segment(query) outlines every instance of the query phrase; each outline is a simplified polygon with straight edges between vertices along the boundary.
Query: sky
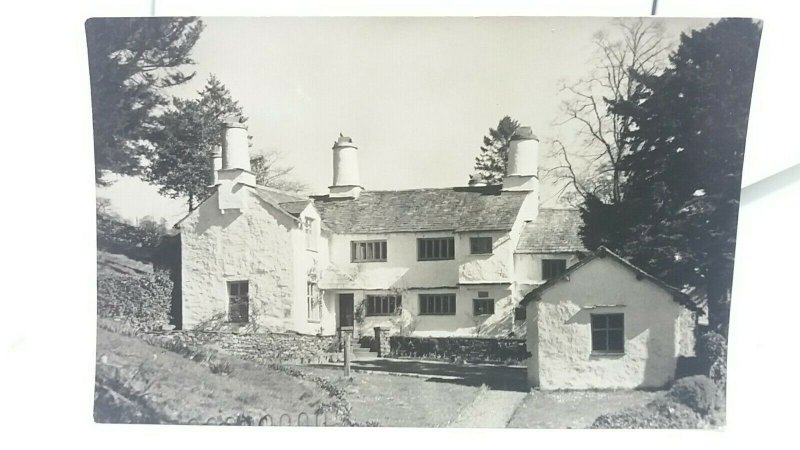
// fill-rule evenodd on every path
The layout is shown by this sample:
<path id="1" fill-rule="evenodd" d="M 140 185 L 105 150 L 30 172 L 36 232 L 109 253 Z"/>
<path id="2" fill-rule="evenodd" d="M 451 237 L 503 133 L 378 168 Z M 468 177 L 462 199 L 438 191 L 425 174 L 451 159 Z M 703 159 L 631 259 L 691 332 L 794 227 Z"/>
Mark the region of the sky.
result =
<path id="1" fill-rule="evenodd" d="M 332 181 L 332 144 L 340 132 L 351 137 L 359 148 L 361 183 L 368 191 L 466 185 L 484 136 L 506 114 L 529 126 L 541 138 L 540 167 L 551 167 L 546 139 L 571 133 L 568 127 L 557 129 L 553 124 L 559 120 L 560 82 L 578 79 L 591 69 L 593 34 L 601 30 L 613 30 L 612 18 L 405 18 L 387 17 L 383 18 L 203 18 L 206 27 L 193 51 L 195 79 L 170 91 L 175 97 L 194 97 L 212 73 L 224 83 L 243 108 L 253 140 L 253 150 L 277 150 L 283 154 L 283 164 L 295 167 L 292 176 L 308 185 L 311 193 L 325 193 Z M 159 196 L 155 188 L 136 179 L 115 177 L 114 186 L 98 190 L 98 196 L 109 198 L 114 209 L 129 221 L 148 215 L 174 222 L 187 212 L 184 202 Z M 708 19 L 663 19 L 667 39 L 677 42 L 681 32 L 706 26 Z M 548 206 L 557 202 L 556 188 L 544 181 L 539 199 Z"/>

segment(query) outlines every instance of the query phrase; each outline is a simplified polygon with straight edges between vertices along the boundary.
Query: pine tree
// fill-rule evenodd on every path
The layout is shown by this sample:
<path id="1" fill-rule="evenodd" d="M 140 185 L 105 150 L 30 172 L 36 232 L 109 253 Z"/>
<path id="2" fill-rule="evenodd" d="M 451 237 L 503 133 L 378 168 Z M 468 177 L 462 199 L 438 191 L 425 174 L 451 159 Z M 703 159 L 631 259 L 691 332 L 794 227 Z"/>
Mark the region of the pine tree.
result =
<path id="1" fill-rule="evenodd" d="M 188 100 L 173 97 L 172 107 L 157 118 L 157 128 L 147 137 L 152 147 L 147 155 L 150 162 L 144 177 L 151 183 L 157 185 L 161 194 L 173 198 L 186 197 L 189 208 L 193 209 L 197 203 L 209 194 L 213 175 L 211 156 L 214 149 L 222 144 L 223 123 L 228 118 L 237 117 L 245 124 L 247 120 L 239 103 L 233 99 L 231 92 L 212 74 L 203 89 L 199 91 L 197 98 Z"/>
<path id="2" fill-rule="evenodd" d="M 585 223 L 582 233 L 586 244 L 596 245 L 599 241 L 626 256 L 668 282 L 678 286 L 693 286 L 707 291 L 709 303 L 709 321 L 720 331 L 727 332 L 729 294 L 732 278 L 744 148 L 753 82 L 761 31 L 760 26 L 749 19 L 724 19 L 688 36 L 682 34 L 680 47 L 670 58 L 670 66 L 661 76 L 635 74 L 641 86 L 630 100 L 613 104 L 616 113 L 630 118 L 635 125 L 624 137 L 634 151 L 623 159 L 624 180 L 621 201 L 608 205 L 596 202 L 586 204 L 581 210 Z"/>
<path id="3" fill-rule="evenodd" d="M 489 136 L 484 136 L 479 156 L 475 158 L 475 169 L 481 176 L 484 182 L 488 184 L 500 184 L 505 176 L 508 158 L 508 147 L 510 140 L 514 133 L 521 124 L 507 115 L 500 120 L 496 129 L 489 129 Z"/>
<path id="4" fill-rule="evenodd" d="M 92 100 L 95 159 L 95 182 L 100 185 L 106 184 L 103 178 L 105 172 L 133 175 L 141 173 L 143 147 L 139 144 L 153 125 L 156 111 L 170 102 L 162 93 L 162 89 L 184 83 L 193 77 L 195 73 L 187 74 L 180 70 L 181 66 L 193 64 L 190 54 L 204 27 L 202 21 L 192 17 L 180 18 L 93 18 L 86 22 L 87 42 Z"/>

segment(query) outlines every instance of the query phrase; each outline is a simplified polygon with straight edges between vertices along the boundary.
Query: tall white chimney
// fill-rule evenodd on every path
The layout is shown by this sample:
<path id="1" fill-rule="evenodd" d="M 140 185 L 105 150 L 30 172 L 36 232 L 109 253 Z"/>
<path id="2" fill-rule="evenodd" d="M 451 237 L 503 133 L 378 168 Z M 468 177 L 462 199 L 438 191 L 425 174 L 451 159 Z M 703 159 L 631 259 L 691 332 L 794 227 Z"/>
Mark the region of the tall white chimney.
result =
<path id="1" fill-rule="evenodd" d="M 329 188 L 329 196 L 333 198 L 357 198 L 363 189 L 360 183 L 358 157 L 358 149 L 353 143 L 351 138 L 341 135 L 333 145 L 333 183 Z"/>
<path id="2" fill-rule="evenodd" d="M 248 137 L 246 125 L 236 120 L 227 120 L 223 125 L 221 167 L 217 172 L 216 182 L 218 195 L 219 208 L 223 213 L 228 209 L 245 210 L 247 206 L 247 194 L 245 189 L 240 189 L 241 185 L 256 186 L 255 174 L 251 172 Z"/>
<path id="3" fill-rule="evenodd" d="M 522 126 L 517 129 L 511 139 L 509 145 L 506 175 L 503 180 L 503 190 L 510 191 L 538 191 L 538 152 L 539 140 L 533 133 L 530 127 L 526 126 Z"/>
<path id="4" fill-rule="evenodd" d="M 247 128 L 245 124 L 234 120 L 228 120 L 223 125 L 222 162 L 222 169 L 239 169 L 251 171 L 248 138 Z"/>
<path id="5" fill-rule="evenodd" d="M 222 167 L 222 146 L 218 145 L 214 147 L 214 148 L 211 154 L 213 175 L 212 176 L 212 182 L 211 186 L 215 186 L 219 184 L 219 176 L 218 172 Z"/>

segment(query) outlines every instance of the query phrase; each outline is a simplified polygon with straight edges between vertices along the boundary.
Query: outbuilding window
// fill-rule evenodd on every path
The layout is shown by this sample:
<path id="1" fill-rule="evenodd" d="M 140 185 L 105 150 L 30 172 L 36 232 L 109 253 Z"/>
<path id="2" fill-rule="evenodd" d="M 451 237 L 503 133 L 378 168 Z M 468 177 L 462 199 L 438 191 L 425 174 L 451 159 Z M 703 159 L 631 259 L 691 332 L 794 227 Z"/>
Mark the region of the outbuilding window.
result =
<path id="1" fill-rule="evenodd" d="M 494 308 L 495 304 L 494 299 L 484 298 L 473 299 L 473 313 L 475 316 L 490 315 L 494 315 Z"/>
<path id="2" fill-rule="evenodd" d="M 556 278 L 561 275 L 566 271 L 566 259 L 543 259 L 542 262 L 542 280 L 548 280 Z"/>
<path id="3" fill-rule="evenodd" d="M 624 353 L 624 316 L 621 312 L 614 314 L 591 314 L 592 348 L 592 352 L 599 353 Z"/>
<path id="4" fill-rule="evenodd" d="M 249 320 L 249 281 L 232 281 L 228 283 L 229 308 L 228 321 L 235 323 L 247 323 Z"/>

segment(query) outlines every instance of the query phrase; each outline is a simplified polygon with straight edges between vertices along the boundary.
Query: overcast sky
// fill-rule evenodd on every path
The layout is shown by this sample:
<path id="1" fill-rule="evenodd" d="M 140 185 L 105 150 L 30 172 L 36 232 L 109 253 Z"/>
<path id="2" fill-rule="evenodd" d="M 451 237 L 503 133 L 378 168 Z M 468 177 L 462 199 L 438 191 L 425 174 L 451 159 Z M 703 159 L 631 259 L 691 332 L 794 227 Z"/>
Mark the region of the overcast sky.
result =
<path id="1" fill-rule="evenodd" d="M 340 132 L 352 137 L 359 150 L 362 185 L 369 190 L 401 189 L 466 185 L 484 135 L 506 114 L 533 128 L 542 139 L 540 166 L 550 166 L 544 141 L 557 133 L 552 124 L 559 119 L 558 81 L 576 79 L 591 70 L 592 35 L 599 30 L 613 30 L 610 18 L 203 18 L 206 27 L 193 52 L 195 80 L 172 91 L 175 96 L 193 97 L 212 73 L 226 85 L 248 115 L 254 150 L 280 150 L 286 165 L 295 166 L 293 177 L 308 184 L 313 193 L 325 193 L 332 180 L 332 144 Z M 129 219 L 150 215 L 174 221 L 185 212 L 183 202 L 165 200 L 150 186 L 127 178 L 98 193 L 111 199 L 115 209 Z M 663 19 L 668 39 L 677 41 L 680 32 L 705 26 L 710 20 L 696 19 Z M 540 199 L 547 204 L 554 202 L 555 189 L 544 183 Z"/>

